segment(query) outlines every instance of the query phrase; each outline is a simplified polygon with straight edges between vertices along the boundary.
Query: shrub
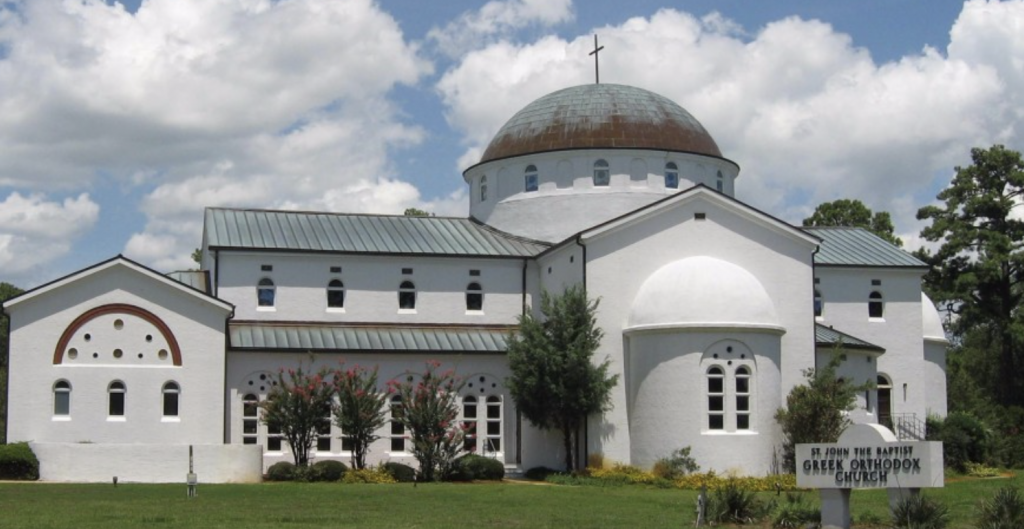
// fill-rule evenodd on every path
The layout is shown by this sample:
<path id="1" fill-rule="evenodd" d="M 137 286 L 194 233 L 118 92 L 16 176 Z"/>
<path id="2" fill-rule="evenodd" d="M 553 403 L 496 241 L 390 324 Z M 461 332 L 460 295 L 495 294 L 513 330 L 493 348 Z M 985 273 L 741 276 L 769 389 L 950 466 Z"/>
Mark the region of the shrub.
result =
<path id="1" fill-rule="evenodd" d="M 765 516 L 765 507 L 757 498 L 754 491 L 746 490 L 735 480 L 728 480 L 723 487 L 717 489 L 709 496 L 705 514 L 708 521 L 712 523 L 751 524 L 755 523 Z"/>
<path id="2" fill-rule="evenodd" d="M 657 479 L 652 473 L 643 470 L 631 465 L 615 464 L 609 468 L 587 468 L 588 472 L 591 477 L 604 480 L 617 481 L 627 484 L 654 484 Z"/>
<path id="3" fill-rule="evenodd" d="M 416 473 L 415 469 L 410 466 L 401 463 L 393 462 L 388 462 L 381 465 L 383 469 L 390 473 L 395 480 L 400 483 L 407 483 L 415 481 Z"/>
<path id="4" fill-rule="evenodd" d="M 996 477 L 1000 475 L 1000 471 L 998 468 L 990 467 L 981 464 L 973 463 L 965 463 L 965 472 L 968 476 L 981 478 L 988 477 Z"/>
<path id="5" fill-rule="evenodd" d="M 948 508 L 939 502 L 920 494 L 916 494 L 904 498 L 898 501 L 891 511 L 893 529 L 944 529 L 948 522 Z"/>
<path id="6" fill-rule="evenodd" d="M 806 500 L 806 496 L 798 493 L 788 492 L 785 498 L 785 502 L 778 506 L 772 517 L 772 528 L 786 529 L 803 528 L 809 525 L 819 524 L 821 516 L 819 507 L 809 504 Z"/>
<path id="7" fill-rule="evenodd" d="M 26 442 L 12 444 L 0 445 L 0 479 L 17 480 L 39 480 L 39 460 Z"/>
<path id="8" fill-rule="evenodd" d="M 411 451 L 418 463 L 418 475 L 421 481 L 446 480 L 451 476 L 455 459 L 464 451 L 466 430 L 470 424 L 458 421 L 460 408 L 458 395 L 465 381 L 451 370 L 438 372 L 441 363 L 433 360 L 427 362 L 425 371 L 420 375 L 418 382 L 411 378 L 401 381 L 393 380 L 388 382 L 389 393 L 396 392 L 401 400 L 401 406 L 392 409 L 393 420 L 401 422 L 410 435 Z"/>
<path id="9" fill-rule="evenodd" d="M 987 459 L 989 450 L 989 435 L 983 422 L 975 416 L 965 413 L 952 413 L 943 422 L 941 428 L 945 465 L 960 472 L 965 472 L 968 463 L 985 463 Z"/>
<path id="10" fill-rule="evenodd" d="M 794 474 L 786 474 L 761 477 L 732 477 L 717 475 L 714 471 L 701 474 L 691 474 L 674 481 L 674 486 L 681 489 L 698 490 L 705 484 L 709 490 L 716 490 L 724 487 L 731 482 L 746 490 L 760 492 L 781 490 L 788 491 L 796 490 L 796 478 Z"/>
<path id="11" fill-rule="evenodd" d="M 332 460 L 322 460 L 317 462 L 312 466 L 311 481 L 324 481 L 331 482 L 340 480 L 349 469 L 343 462 Z"/>
<path id="12" fill-rule="evenodd" d="M 390 484 L 397 483 L 396 479 L 382 466 L 363 469 L 354 469 L 346 472 L 341 481 L 345 483 Z"/>
<path id="13" fill-rule="evenodd" d="M 1011 486 L 999 488 L 990 501 L 983 501 L 979 510 L 979 529 L 1019 529 L 1024 527 L 1024 499 L 1016 488 Z"/>
<path id="14" fill-rule="evenodd" d="M 292 462 L 282 461 L 281 462 L 275 463 L 269 467 L 265 478 L 270 481 L 293 481 L 296 477 L 296 467 Z"/>
<path id="15" fill-rule="evenodd" d="M 537 481 L 544 481 L 550 475 L 559 473 L 558 471 L 547 467 L 540 466 L 531 468 L 526 471 L 525 474 L 526 479 Z"/>
<path id="16" fill-rule="evenodd" d="M 469 454 L 459 458 L 455 461 L 452 479 L 456 481 L 489 480 L 494 480 L 499 481 L 504 478 L 504 466 L 499 460 L 473 454 Z"/>
<path id="17" fill-rule="evenodd" d="M 674 480 L 698 471 L 700 467 L 690 455 L 691 447 L 688 446 L 675 451 L 668 457 L 659 459 L 654 465 L 651 472 L 657 477 L 669 480 Z"/>

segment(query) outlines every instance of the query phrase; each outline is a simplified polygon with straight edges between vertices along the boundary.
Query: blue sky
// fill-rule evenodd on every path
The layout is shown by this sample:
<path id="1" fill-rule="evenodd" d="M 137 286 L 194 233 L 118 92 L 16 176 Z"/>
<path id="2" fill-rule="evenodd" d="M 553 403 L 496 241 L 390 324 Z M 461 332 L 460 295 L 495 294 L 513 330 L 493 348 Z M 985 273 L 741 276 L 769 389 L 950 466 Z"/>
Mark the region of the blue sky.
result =
<path id="1" fill-rule="evenodd" d="M 164 271 L 190 266 L 188 255 L 200 242 L 204 206 L 254 207 L 395 213 L 412 206 L 448 215 L 465 215 L 468 206 L 460 171 L 475 161 L 493 133 L 519 108 L 552 90 L 593 81 L 592 35 L 601 35 L 602 81 L 636 85 L 674 98 L 706 126 L 727 156 L 742 167 L 736 196 L 784 219 L 797 223 L 822 201 L 851 197 L 893 213 L 897 229 L 911 248 L 920 244 L 915 209 L 932 201 L 957 164 L 967 163 L 970 147 L 1002 143 L 1020 151 L 1024 107 L 1024 1 L 693 1 L 517 0 L 424 2 L 420 0 L 136 0 L 123 2 L 22 0 L 0 6 L 0 279 L 27 288 L 121 252 Z"/>

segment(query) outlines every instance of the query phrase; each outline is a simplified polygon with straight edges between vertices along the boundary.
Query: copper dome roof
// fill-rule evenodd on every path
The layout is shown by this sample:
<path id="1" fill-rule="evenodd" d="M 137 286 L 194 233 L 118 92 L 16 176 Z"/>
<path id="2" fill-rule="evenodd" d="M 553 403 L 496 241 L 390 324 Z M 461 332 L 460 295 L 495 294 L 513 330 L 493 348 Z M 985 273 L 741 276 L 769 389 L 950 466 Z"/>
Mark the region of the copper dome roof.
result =
<path id="1" fill-rule="evenodd" d="M 715 141 L 695 118 L 683 108 L 667 98 L 646 90 L 629 86 L 609 84 L 589 84 L 563 89 L 539 98 L 519 111 L 500 129 L 483 154 L 480 163 L 519 155 L 567 149 L 598 148 L 624 148 L 678 151 L 721 157 L 721 153 Z"/>

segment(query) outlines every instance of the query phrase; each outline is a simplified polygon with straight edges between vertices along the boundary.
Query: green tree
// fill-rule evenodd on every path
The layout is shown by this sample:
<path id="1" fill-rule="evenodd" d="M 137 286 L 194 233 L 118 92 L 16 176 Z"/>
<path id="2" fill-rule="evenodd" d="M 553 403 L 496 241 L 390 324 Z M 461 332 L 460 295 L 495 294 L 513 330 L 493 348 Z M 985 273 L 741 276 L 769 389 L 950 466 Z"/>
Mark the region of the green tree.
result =
<path id="1" fill-rule="evenodd" d="M 376 365 L 371 371 L 359 366 L 335 371 L 333 379 L 338 399 L 334 406 L 334 421 L 352 445 L 352 466 L 356 469 L 364 469 L 366 456 L 369 446 L 380 437 L 376 434 L 386 423 L 386 406 L 389 393 L 382 393 L 377 390 L 378 370 Z"/>
<path id="2" fill-rule="evenodd" d="M 597 300 L 589 300 L 584 287 L 577 285 L 568 288 L 561 296 L 553 297 L 546 292 L 542 293 L 541 304 L 542 320 L 527 313 L 519 318 L 519 331 L 510 336 L 508 342 L 508 358 L 511 375 L 507 382 L 511 394 L 520 412 L 536 427 L 546 430 L 556 429 L 562 432 L 566 470 L 571 471 L 576 469 L 573 447 L 575 438 L 587 416 L 609 410 L 611 391 L 618 381 L 618 375 L 608 376 L 609 360 L 599 364 L 594 363 L 593 358 L 604 332 L 596 326 Z"/>
<path id="3" fill-rule="evenodd" d="M 802 443 L 817 443 L 836 442 L 844 430 L 852 423 L 846 413 L 855 409 L 856 394 L 872 386 L 855 384 L 837 375 L 837 371 L 844 357 L 838 348 L 824 367 L 817 370 L 813 368 L 803 370 L 805 383 L 792 388 L 786 400 L 786 407 L 778 409 L 775 415 L 775 419 L 782 429 L 785 439 L 783 450 L 783 463 L 790 473 L 795 471 L 795 445 Z"/>
<path id="4" fill-rule="evenodd" d="M 941 243 L 936 253 L 924 251 L 917 254 L 934 267 L 926 277 L 926 286 L 935 301 L 952 303 L 957 316 L 952 322 L 952 333 L 959 338 L 971 333 L 975 342 L 982 346 L 971 349 L 992 359 L 976 358 L 974 362 L 990 365 L 981 378 L 997 402 L 1004 405 L 1024 405 L 1024 317 L 1019 309 L 1024 295 L 1024 222 L 1014 216 L 1014 210 L 1020 206 L 1024 185 L 1024 164 L 1019 153 L 997 144 L 989 149 L 971 149 L 972 165 L 957 168 L 951 185 L 937 195 L 943 204 L 923 207 L 917 212 L 918 219 L 932 221 L 921 233 L 926 240 Z"/>
<path id="5" fill-rule="evenodd" d="M 411 207 L 406 209 L 405 208 L 403 215 L 409 217 L 429 217 L 434 216 L 434 214 L 426 211 Z"/>
<path id="6" fill-rule="evenodd" d="M 194 261 L 199 268 L 201 268 L 203 255 L 202 249 L 197 248 L 192 252 L 191 257 L 192 261 Z"/>
<path id="7" fill-rule="evenodd" d="M 858 200 L 840 199 L 831 202 L 827 202 L 819 205 L 811 216 L 803 220 L 803 226 L 810 227 L 860 227 L 868 230 L 896 246 L 902 247 L 902 240 L 894 234 L 894 226 L 889 213 L 882 211 L 876 213 Z"/>
<path id="8" fill-rule="evenodd" d="M 7 372 L 9 349 L 9 339 L 8 335 L 9 325 L 9 318 L 3 310 L 0 310 L 0 444 L 6 443 L 7 391 Z M 5 282 L 0 282 L 0 304 L 9 299 L 23 293 L 23 290 L 15 286 Z"/>
<path id="9" fill-rule="evenodd" d="M 301 467 L 308 466 L 310 453 L 318 437 L 318 427 L 322 425 L 325 417 L 329 417 L 334 394 L 334 387 L 326 382 L 331 373 L 325 367 L 314 373 L 306 372 L 300 364 L 298 369 L 281 370 L 276 377 L 276 384 L 271 389 L 266 400 L 259 404 L 263 411 L 261 421 L 271 429 L 279 430 L 289 445 L 295 465 Z"/>
<path id="10" fill-rule="evenodd" d="M 456 458 L 464 451 L 466 427 L 458 422 L 459 410 L 459 393 L 465 381 L 450 370 L 438 373 L 440 362 L 429 361 L 423 374 L 410 380 L 388 382 L 389 389 L 397 392 L 403 405 L 394 409 L 395 418 L 401 422 L 409 433 L 412 444 L 412 452 L 419 465 L 418 476 L 423 481 L 446 480 L 452 475 Z"/>

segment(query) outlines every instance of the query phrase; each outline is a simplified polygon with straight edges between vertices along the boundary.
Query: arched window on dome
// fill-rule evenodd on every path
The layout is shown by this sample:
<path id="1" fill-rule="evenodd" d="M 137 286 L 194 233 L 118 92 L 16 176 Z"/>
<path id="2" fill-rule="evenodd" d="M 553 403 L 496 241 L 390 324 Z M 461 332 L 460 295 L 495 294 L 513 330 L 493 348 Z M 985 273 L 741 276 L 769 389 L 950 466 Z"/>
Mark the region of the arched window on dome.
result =
<path id="1" fill-rule="evenodd" d="M 677 189 L 679 185 L 679 176 L 677 164 L 673 162 L 668 162 L 665 167 L 665 187 L 671 189 Z"/>
<path id="2" fill-rule="evenodd" d="M 487 201 L 487 179 L 486 175 L 481 177 L 479 187 L 479 198 L 481 202 Z"/>
<path id="3" fill-rule="evenodd" d="M 706 372 L 707 378 L 707 398 L 708 430 L 724 430 L 725 426 L 725 383 L 724 370 L 719 366 L 715 365 L 710 367 Z"/>
<path id="4" fill-rule="evenodd" d="M 468 285 L 466 291 L 466 311 L 481 311 L 483 304 L 483 293 L 481 285 L 479 283 L 473 282 Z"/>
<path id="5" fill-rule="evenodd" d="M 327 289 L 327 308 L 344 308 L 345 291 L 343 281 L 336 279 L 329 281 Z"/>
<path id="6" fill-rule="evenodd" d="M 593 174 L 593 185 L 597 187 L 610 186 L 610 171 L 608 162 L 603 159 L 599 159 L 594 163 Z"/>
<path id="7" fill-rule="evenodd" d="M 524 175 L 524 192 L 530 192 L 537 191 L 539 186 L 538 173 L 536 166 L 530 165 L 526 167 Z"/>
<path id="8" fill-rule="evenodd" d="M 869 296 L 868 308 L 869 314 L 869 318 L 884 318 L 884 302 L 883 295 L 878 291 L 872 291 Z"/>
<path id="9" fill-rule="evenodd" d="M 724 179 L 722 171 L 718 169 L 717 173 L 716 188 L 718 192 L 724 192 Z"/>

